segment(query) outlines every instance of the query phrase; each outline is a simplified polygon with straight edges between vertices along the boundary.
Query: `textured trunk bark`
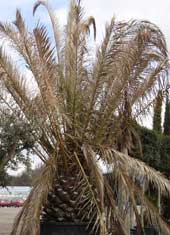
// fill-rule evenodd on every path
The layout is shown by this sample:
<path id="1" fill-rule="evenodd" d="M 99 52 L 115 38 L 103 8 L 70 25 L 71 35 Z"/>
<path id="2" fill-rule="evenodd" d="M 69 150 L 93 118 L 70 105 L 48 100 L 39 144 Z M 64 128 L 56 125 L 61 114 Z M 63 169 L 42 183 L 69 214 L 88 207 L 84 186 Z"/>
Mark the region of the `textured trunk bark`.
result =
<path id="1" fill-rule="evenodd" d="M 85 203 L 85 198 L 83 195 L 78 199 L 79 194 L 80 194 L 78 186 L 78 180 L 76 177 L 66 176 L 60 176 L 54 182 L 52 190 L 49 192 L 47 202 L 45 206 L 44 207 L 42 215 L 42 220 L 49 221 L 54 220 L 52 221 L 61 222 L 81 222 L 82 217 L 86 214 L 86 210 L 85 208 L 82 212 L 81 209 L 81 203 Z M 85 215 L 83 222 L 85 222 L 89 220 Z"/>

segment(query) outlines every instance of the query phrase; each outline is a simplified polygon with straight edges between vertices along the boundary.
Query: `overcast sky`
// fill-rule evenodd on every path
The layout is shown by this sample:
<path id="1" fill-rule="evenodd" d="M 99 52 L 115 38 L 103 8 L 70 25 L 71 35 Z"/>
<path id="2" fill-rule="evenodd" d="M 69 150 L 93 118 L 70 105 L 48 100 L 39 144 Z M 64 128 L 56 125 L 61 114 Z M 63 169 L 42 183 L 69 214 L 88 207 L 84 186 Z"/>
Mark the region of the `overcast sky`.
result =
<path id="1" fill-rule="evenodd" d="M 170 49 L 170 12 L 169 14 L 170 6 L 170 0 L 86 0 L 82 1 L 86 11 L 86 15 L 93 15 L 96 20 L 99 39 L 103 36 L 104 28 L 105 21 L 109 21 L 114 14 L 118 20 L 141 19 L 145 19 L 150 21 L 158 25 L 166 36 L 168 46 Z M 30 28 L 33 27 L 33 21 L 35 25 L 35 23 L 39 17 L 44 22 L 48 23 L 49 21 L 46 12 L 41 7 L 39 10 L 35 18 L 32 17 L 32 7 L 36 0 L 10 0 L 12 1 L 4 0 L 0 0 L 0 21 L 9 20 L 13 20 L 15 16 L 15 9 L 18 8 L 22 11 L 27 23 Z M 61 23 L 64 24 L 66 21 L 66 14 L 69 4 L 69 0 L 49 0 L 49 1 L 55 10 L 56 14 L 59 18 Z"/>

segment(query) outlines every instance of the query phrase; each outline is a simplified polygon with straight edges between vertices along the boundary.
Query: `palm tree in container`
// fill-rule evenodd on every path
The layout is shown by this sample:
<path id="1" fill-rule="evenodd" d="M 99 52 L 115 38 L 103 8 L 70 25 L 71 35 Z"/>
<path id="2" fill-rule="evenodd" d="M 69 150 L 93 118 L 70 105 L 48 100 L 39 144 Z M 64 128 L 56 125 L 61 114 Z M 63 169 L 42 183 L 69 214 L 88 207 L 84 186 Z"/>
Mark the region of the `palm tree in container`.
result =
<path id="1" fill-rule="evenodd" d="M 96 38 L 95 22 L 94 17 L 84 18 L 81 1 L 71 0 L 66 26 L 63 33 L 60 32 L 58 22 L 47 1 L 38 1 L 34 7 L 34 13 L 41 4 L 48 10 L 52 25 L 55 46 L 51 43 L 45 26 L 39 22 L 32 32 L 28 31 L 20 12 L 17 10 L 15 23 L 0 23 L 0 30 L 1 39 L 8 40 L 8 51 L 1 47 L 0 60 L 1 84 L 5 92 L 1 93 L 1 100 L 11 111 L 18 118 L 28 122 L 35 129 L 32 133 L 35 143 L 33 151 L 44 163 L 42 170 L 35 182 L 30 194 L 16 220 L 12 234 L 35 235 L 40 234 L 40 217 L 47 218 L 52 218 L 59 222 L 66 221 L 74 222 L 85 221 L 92 225 L 93 232 L 97 231 L 102 235 L 112 233 L 117 226 L 124 235 L 128 233 L 126 223 L 127 207 L 132 209 L 135 214 L 139 232 L 142 232 L 141 220 L 137 208 L 137 204 L 143 204 L 149 223 L 156 225 L 163 234 L 169 234 L 169 228 L 159 215 L 157 211 L 144 194 L 140 186 L 142 182 L 147 183 L 151 182 L 162 194 L 169 195 L 170 191 L 170 183 L 165 177 L 142 162 L 133 158 L 128 155 L 131 144 L 132 135 L 135 135 L 133 128 L 132 121 L 145 115 L 155 98 L 157 91 L 167 83 L 168 60 L 164 37 L 158 28 L 149 22 L 143 21 L 117 22 L 113 19 L 106 25 L 105 34 L 103 41 L 96 51 L 96 57 L 92 61 L 88 44 L 88 36 L 92 26 Z M 98 163 L 99 159 L 111 169 L 108 176 L 103 175 Z M 22 61 L 22 66 L 13 60 L 9 53 L 9 46 Z M 30 82 L 36 87 L 34 94 L 31 93 L 32 89 Z M 22 69 L 25 63 L 26 68 Z"/>

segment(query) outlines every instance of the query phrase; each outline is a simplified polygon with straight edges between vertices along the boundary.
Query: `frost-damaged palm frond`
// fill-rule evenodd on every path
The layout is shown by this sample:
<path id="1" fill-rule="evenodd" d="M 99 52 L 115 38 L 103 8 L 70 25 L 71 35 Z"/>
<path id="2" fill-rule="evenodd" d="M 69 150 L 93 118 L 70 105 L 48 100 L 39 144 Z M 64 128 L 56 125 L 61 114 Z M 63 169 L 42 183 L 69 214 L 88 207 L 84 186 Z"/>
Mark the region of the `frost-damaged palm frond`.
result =
<path id="1" fill-rule="evenodd" d="M 97 117 L 100 121 L 99 128 L 96 129 L 96 138 L 101 137 L 105 131 L 105 129 L 108 124 L 112 114 L 118 109 L 122 109 L 122 105 L 124 105 L 124 96 L 126 91 L 129 104 L 135 111 L 143 102 L 144 109 L 145 111 L 148 104 L 154 97 L 153 93 L 156 91 L 161 83 L 166 83 L 166 74 L 168 65 L 166 47 L 163 36 L 162 37 L 159 29 L 147 22 L 140 22 L 135 21 L 127 23 L 115 23 L 112 20 L 111 25 L 111 30 L 109 35 L 109 27 L 107 27 L 106 36 L 104 43 L 98 53 L 93 77 L 96 77 L 92 86 L 92 94 L 96 94 L 96 97 L 92 96 L 95 101 L 91 107 L 90 114 L 95 109 L 99 109 Z M 97 84 L 97 90 L 95 89 Z M 99 58 L 101 57 L 103 61 Z"/>
<path id="2" fill-rule="evenodd" d="M 51 22 L 52 24 L 54 35 L 56 48 L 57 54 L 58 63 L 62 62 L 61 61 L 60 55 L 61 49 L 61 44 L 60 31 L 58 22 L 57 18 L 54 13 L 47 1 L 45 1 L 39 0 L 41 1 L 37 1 L 34 6 L 33 11 L 33 13 L 34 15 L 37 9 L 40 5 L 44 5 L 46 8 L 50 17 Z"/>
<path id="3" fill-rule="evenodd" d="M 122 196 L 123 195 L 127 195 L 124 197 L 123 212 L 119 207 L 119 203 L 117 208 L 113 207 L 115 219 L 116 217 L 116 209 L 119 210 L 119 220 L 125 221 L 127 213 L 128 207 L 132 207 L 135 214 L 140 227 L 142 227 L 141 222 L 140 215 L 139 217 L 137 206 L 142 205 L 145 209 L 146 215 L 148 219 L 148 223 L 158 225 L 157 229 L 161 231 L 162 234 L 169 234 L 169 227 L 161 218 L 157 208 L 155 208 L 144 193 L 142 188 L 143 184 L 148 185 L 151 183 L 157 191 L 161 192 L 161 194 L 169 197 L 170 193 L 170 183 L 168 179 L 164 177 L 161 173 L 152 168 L 148 166 L 143 162 L 117 151 L 114 149 L 109 149 L 98 146 L 98 152 L 100 152 L 101 159 L 113 170 L 109 174 L 109 176 L 114 183 L 115 187 L 111 192 L 107 178 L 104 182 L 105 191 L 107 192 L 107 196 L 109 201 L 113 200 L 118 203 Z M 93 152 L 92 146 L 85 146 L 88 150 Z M 93 172 L 93 165 L 90 163 L 89 167 Z M 124 190 L 119 191 L 120 188 Z M 97 151 L 95 155 L 97 155 Z M 108 218 L 108 214 L 106 217 Z"/>
<path id="4" fill-rule="evenodd" d="M 165 39 L 160 30 L 155 25 L 145 21 L 117 22 L 114 18 L 107 24 L 103 41 L 97 50 L 95 59 L 91 60 L 88 37 L 92 27 L 96 39 L 96 25 L 93 16 L 85 19 L 80 1 L 71 1 L 65 29 L 62 33 L 54 13 L 48 2 L 40 0 L 35 3 L 33 13 L 35 14 L 41 4 L 46 8 L 50 18 L 54 35 L 54 42 L 48 35 L 47 28 L 39 22 L 33 30 L 29 31 L 19 10 L 16 13 L 16 20 L 12 23 L 0 23 L 0 38 L 8 42 L 7 49 L 3 48 L 0 52 L 0 81 L 7 94 L 0 94 L 3 103 L 3 107 L 8 106 L 16 118 L 23 119 L 34 128 L 33 134 L 36 142 L 33 148 L 34 153 L 44 162 L 44 167 L 14 225 L 12 235 L 38 235 L 40 230 L 40 216 L 52 216 L 59 221 L 66 219 L 73 221 L 87 220 L 93 224 L 93 231 L 99 231 L 103 235 L 114 233 L 116 227 L 124 234 L 129 234 L 126 223 L 128 211 L 132 209 L 136 217 L 139 233 L 143 232 L 140 216 L 137 207 L 139 202 L 144 206 L 151 224 L 158 226 L 165 234 L 169 233 L 168 227 L 162 220 L 159 215 L 142 190 L 141 182 L 152 183 L 163 195 L 170 195 L 170 183 L 164 176 L 140 161 L 133 158 L 128 155 L 131 145 L 132 136 L 138 138 L 134 128 L 135 118 L 141 117 L 151 106 L 158 90 L 167 87 L 169 67 Z M 103 175 L 98 163 L 99 159 L 113 170 L 107 175 Z M 13 60 L 9 53 L 10 48 L 17 57 L 19 61 Z M 30 81 L 36 87 L 34 95 L 30 91 Z M 10 96 L 9 102 L 4 98 Z M 71 178 L 75 180 L 71 186 Z M 54 195 L 51 200 L 50 194 Z"/>
<path id="5" fill-rule="evenodd" d="M 169 196 L 170 192 L 170 183 L 168 179 L 164 177 L 161 173 L 152 168 L 148 166 L 143 162 L 137 159 L 131 157 L 115 150 L 116 149 L 102 149 L 101 155 L 102 153 L 104 160 L 105 158 L 105 162 L 111 166 L 112 166 L 113 170 L 115 169 L 119 171 L 119 169 L 126 170 L 126 171 L 129 175 L 131 178 L 133 175 L 133 179 L 138 181 L 139 182 L 144 182 L 148 184 L 151 182 L 155 188 L 160 190 L 162 194 L 167 195 Z"/>
<path id="6" fill-rule="evenodd" d="M 14 228 L 11 234 L 11 235 L 16 234 L 39 234 L 40 232 L 40 225 L 39 227 L 42 207 L 46 202 L 47 197 L 50 190 L 52 186 L 54 176 L 56 172 L 55 166 L 56 168 L 55 162 L 53 162 L 54 158 L 52 158 L 52 160 L 48 162 L 44 168 L 34 184 L 34 186 L 30 193 L 30 194 L 24 204 L 24 207 L 18 215 L 14 223 Z M 21 222 L 21 227 L 20 225 Z M 28 225 L 29 222 L 29 227 Z"/>

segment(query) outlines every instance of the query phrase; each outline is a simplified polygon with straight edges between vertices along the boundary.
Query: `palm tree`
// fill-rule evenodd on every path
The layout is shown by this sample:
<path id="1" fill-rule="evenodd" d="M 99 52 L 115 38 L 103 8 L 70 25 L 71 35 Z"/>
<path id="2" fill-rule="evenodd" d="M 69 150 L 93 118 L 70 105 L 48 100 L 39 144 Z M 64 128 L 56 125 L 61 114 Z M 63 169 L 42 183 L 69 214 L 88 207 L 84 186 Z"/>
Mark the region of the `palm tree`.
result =
<path id="1" fill-rule="evenodd" d="M 51 20 L 54 37 L 54 43 L 50 41 L 46 27 L 39 23 L 32 32 L 28 31 L 20 12 L 16 11 L 16 19 L 14 23 L 0 23 L 0 36 L 9 42 L 8 47 L 12 47 L 22 61 L 22 67 L 9 56 L 5 49 L 0 50 L 0 60 L 1 84 L 6 91 L 1 95 L 1 99 L 10 109 L 15 116 L 28 122 L 34 129 L 33 136 L 36 142 L 33 151 L 44 163 L 44 167 L 35 182 L 32 190 L 15 222 L 12 234 L 37 235 L 40 231 L 40 216 L 52 216 L 59 221 L 69 220 L 74 221 L 84 220 L 94 224 L 93 229 L 100 230 L 101 235 L 108 234 L 113 225 L 121 228 L 123 234 L 127 234 L 125 220 L 127 213 L 127 207 L 132 209 L 135 213 L 139 231 L 141 231 L 141 219 L 136 206 L 141 203 L 145 208 L 147 218 L 151 224 L 157 225 L 164 234 L 169 234 L 169 228 L 160 216 L 156 208 L 150 203 L 141 186 L 143 181 L 147 184 L 152 183 L 163 195 L 170 195 L 170 183 L 165 177 L 139 160 L 133 158 L 128 155 L 131 144 L 131 138 L 134 134 L 132 121 L 142 117 L 153 103 L 155 95 L 162 85 L 167 85 L 166 76 L 168 69 L 168 63 L 167 52 L 164 37 L 158 28 L 149 22 L 145 21 L 116 22 L 114 18 L 106 26 L 105 38 L 97 50 L 95 59 L 91 59 L 90 50 L 88 44 L 88 36 L 92 26 L 96 38 L 96 29 L 94 17 L 84 18 L 81 1 L 71 0 L 67 23 L 63 32 L 61 34 L 57 19 L 47 1 L 38 1 L 34 7 L 34 14 L 39 6 L 43 5 L 47 10 Z M 103 175 L 98 163 L 99 159 L 112 169 L 108 177 Z M 37 91 L 32 95 L 29 84 L 31 79 Z M 23 63 L 31 76 L 26 76 L 25 69 L 23 74 Z M 62 208 L 57 205 L 62 204 Z"/>

